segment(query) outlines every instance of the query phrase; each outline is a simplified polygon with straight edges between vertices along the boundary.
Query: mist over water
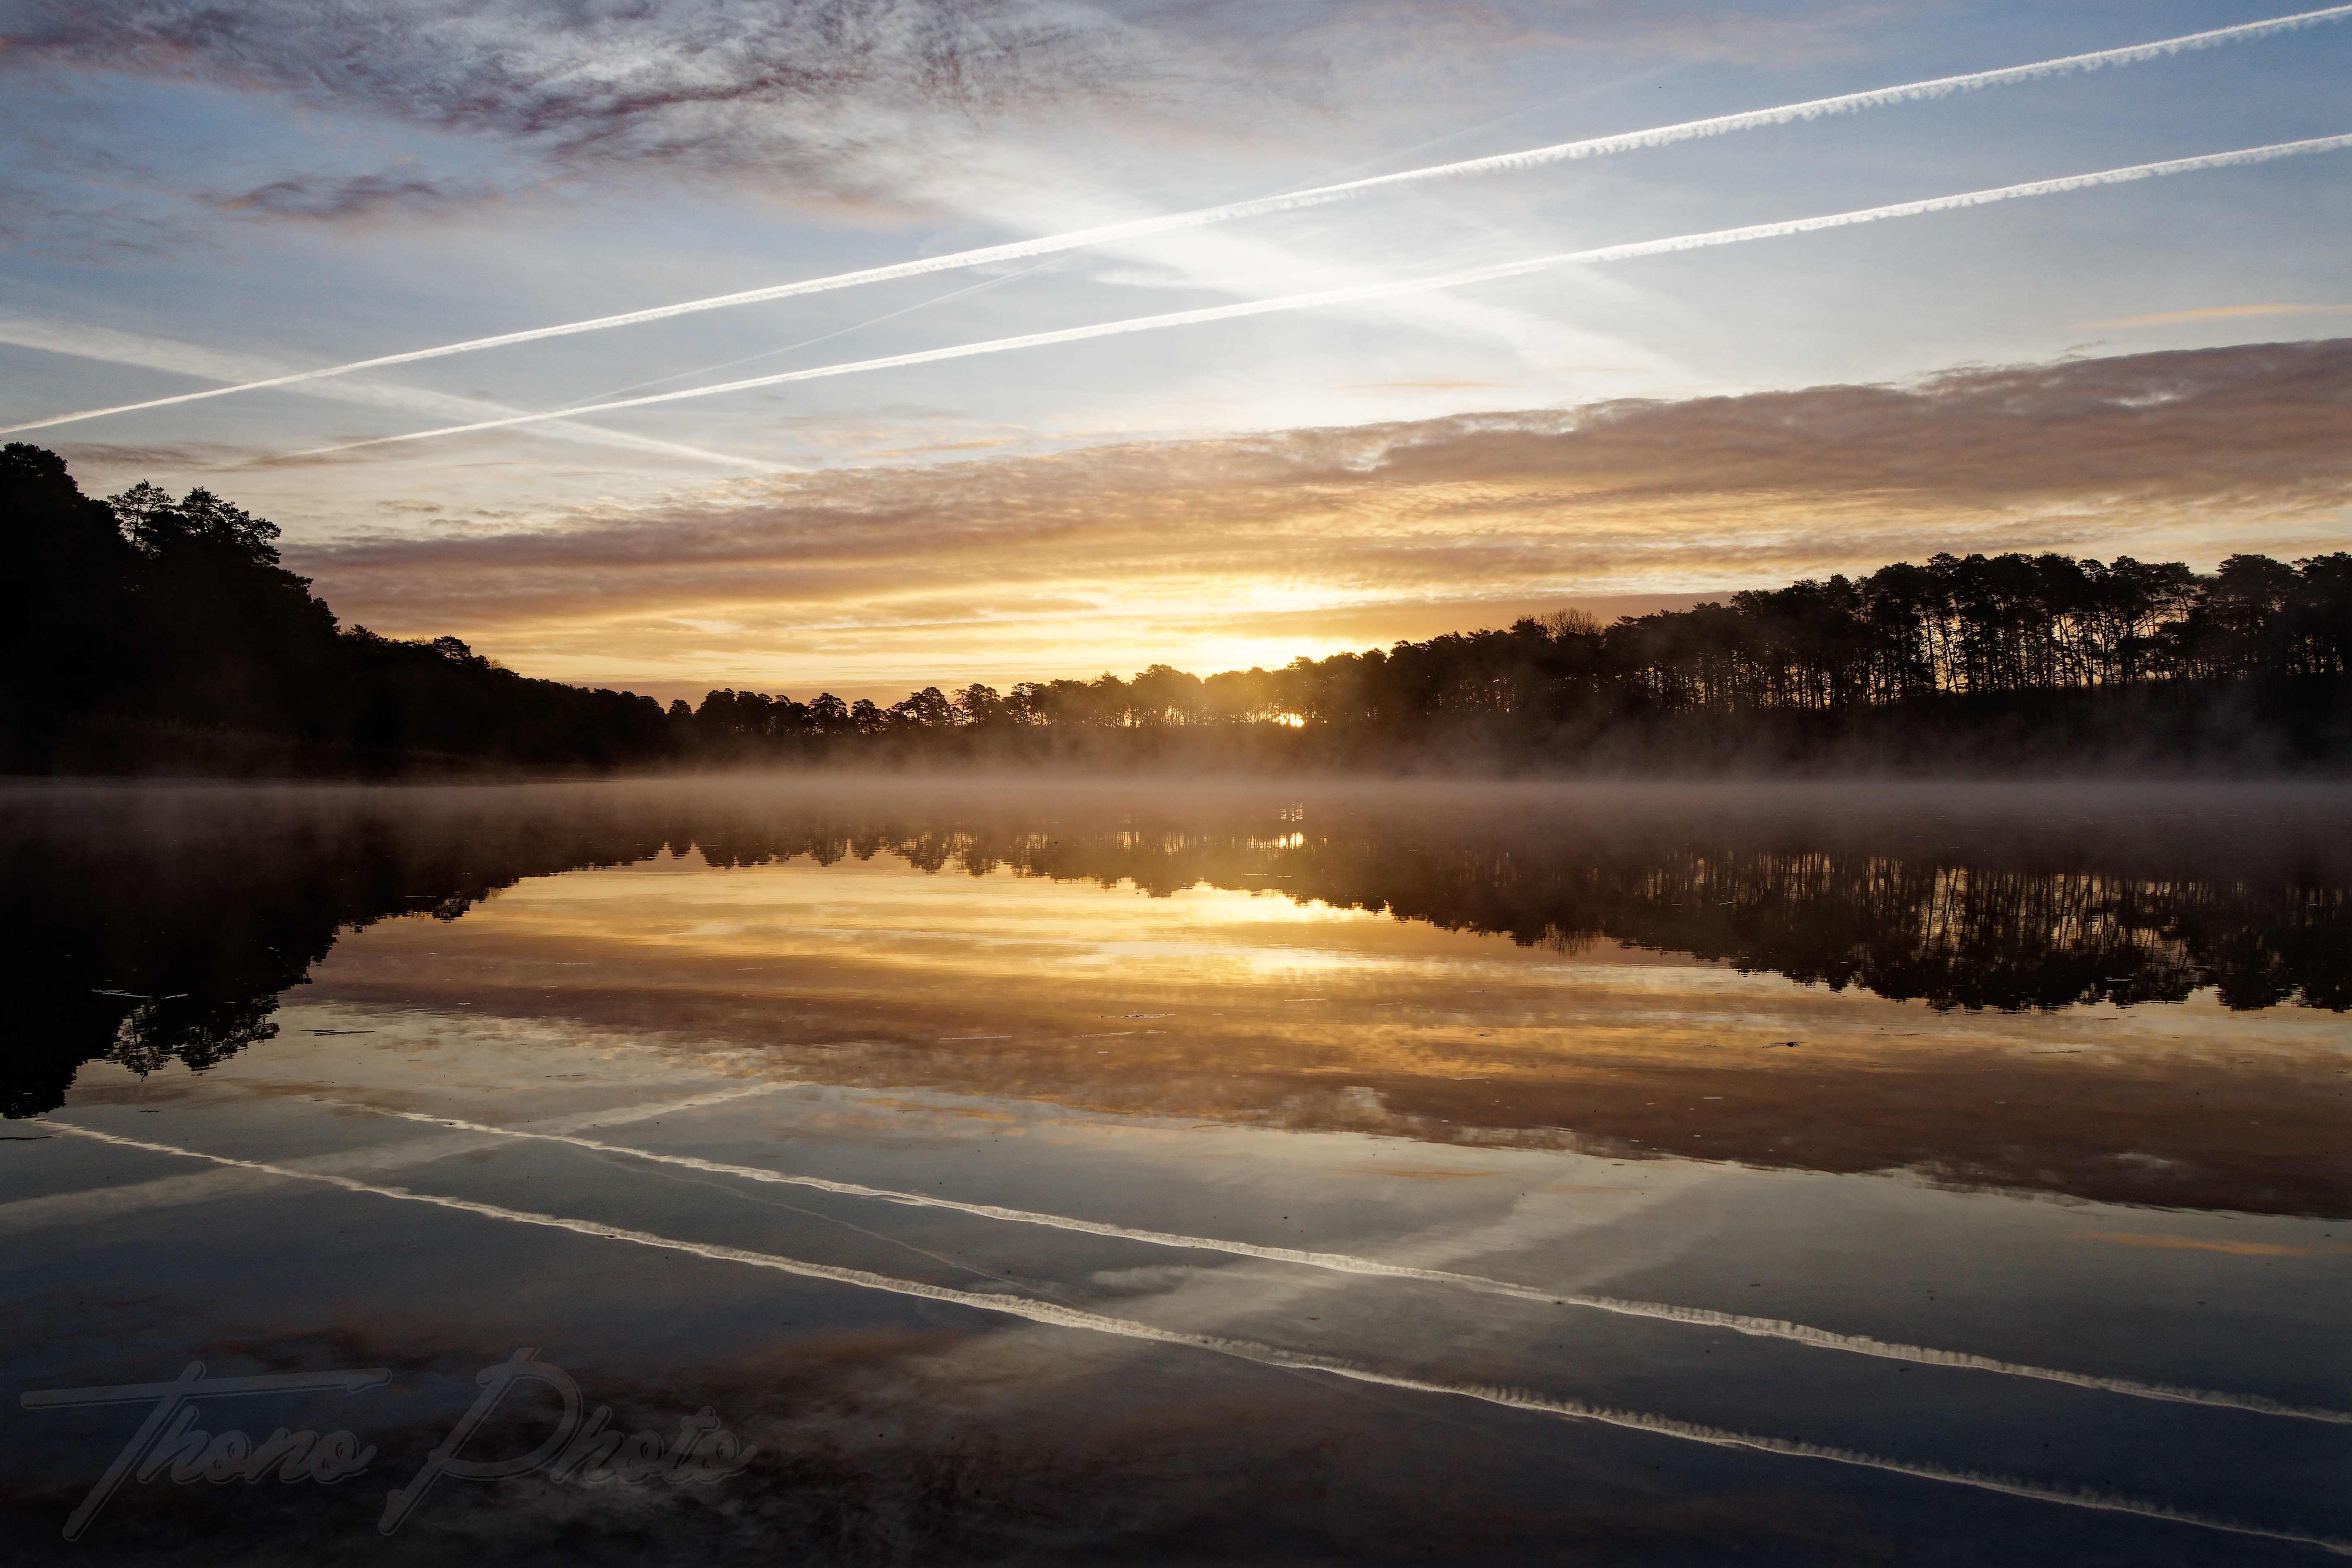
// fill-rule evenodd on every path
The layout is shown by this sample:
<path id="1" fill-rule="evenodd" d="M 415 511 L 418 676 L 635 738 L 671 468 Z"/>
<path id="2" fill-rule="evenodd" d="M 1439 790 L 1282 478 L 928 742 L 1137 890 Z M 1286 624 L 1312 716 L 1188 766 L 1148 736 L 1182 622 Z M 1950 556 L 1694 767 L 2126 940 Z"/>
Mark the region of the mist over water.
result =
<path id="1" fill-rule="evenodd" d="M 2352 1376 L 2342 1332 L 2352 1233 L 2352 805 L 2330 786 L 1365 785 L 799 777 L 484 787 L 25 787 L 0 794 L 0 862 L 20 910 L 5 960 L 17 1040 L 0 1060 L 0 1228 L 24 1328 L 5 1360 L 21 1390 L 346 1364 L 401 1369 L 379 1404 L 338 1408 L 387 1458 L 333 1490 L 131 1484 L 74 1552 L 123 1562 L 208 1536 L 270 1558 L 321 1540 L 356 1555 L 540 1554 L 620 1529 L 649 1562 L 789 1551 L 819 1562 L 1385 1559 L 1881 1562 L 1932 1539 L 1959 1561 L 2309 1562 L 2352 1534 L 2340 1484 Z M 639 1426 L 708 1405 L 761 1453 L 708 1491 L 452 1481 L 400 1536 L 378 1537 L 373 1515 L 516 1345 L 535 1346 Z M 135 1421 L 9 1411 L 0 1423 L 9 1540 L 40 1553 Z"/>

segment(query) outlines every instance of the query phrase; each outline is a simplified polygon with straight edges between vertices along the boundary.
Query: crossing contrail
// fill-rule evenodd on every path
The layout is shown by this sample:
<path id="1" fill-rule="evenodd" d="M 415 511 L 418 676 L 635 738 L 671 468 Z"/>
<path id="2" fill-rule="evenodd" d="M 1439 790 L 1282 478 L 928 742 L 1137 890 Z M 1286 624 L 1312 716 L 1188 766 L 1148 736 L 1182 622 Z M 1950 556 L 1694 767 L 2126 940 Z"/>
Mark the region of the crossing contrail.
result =
<path id="1" fill-rule="evenodd" d="M 2352 1557 L 2352 1542 L 2196 1514 L 2167 1503 L 1880 1456 L 1797 1439 L 1749 1433 L 1500 1386 L 1443 1382 L 1388 1373 L 1339 1358 L 1123 1319 L 1029 1297 L 980 1292 L 722 1245 L 692 1241 L 563 1215 L 530 1211 L 198 1151 L 44 1118 L 41 1124 L 108 1143 L 334 1186 L 346 1192 L 429 1205 L 485 1218 L 526 1225 L 1008 1316 L 1047 1326 L 1092 1331 L 1135 1341 L 1197 1350 L 1284 1370 L 1308 1372 L 1403 1391 L 1464 1398 L 1540 1415 L 1603 1425 L 1714 1447 L 1820 1460 L 2027 1499 L 2311 1546 Z"/>
<path id="2" fill-rule="evenodd" d="M 1518 171 L 1977 90 L 2135 64 L 2351 18 L 2352 5 L 2342 5 L 2263 21 L 2236 25 L 2143 44 L 1925 80 L 1378 175 L 1321 186 L 625 312 L 474 339 L 123 405 L 77 411 L 0 428 L 8 434 L 446 356 L 992 263 L 1033 258 L 1242 219 L 1309 208 L 1438 180 Z"/>
<path id="3" fill-rule="evenodd" d="M 2352 1412 L 2282 1403 L 2259 1395 L 2163 1384 L 2008 1362 L 1968 1352 L 1892 1342 L 1784 1321 L 1662 1303 L 1559 1291 L 1487 1277 L 1396 1264 L 1362 1257 L 1165 1232 L 713 1161 L 694 1156 L 653 1152 L 559 1131 L 507 1128 L 422 1112 L 387 1110 L 350 1101 L 331 1101 L 344 1108 L 459 1131 L 561 1144 L 709 1173 L 914 1206 L 947 1210 L 997 1221 L 1032 1225 L 1174 1248 L 1213 1251 L 1353 1275 L 1413 1280 L 1553 1305 L 1566 1305 L 1921 1364 L 1993 1373 L 2130 1396 L 2352 1426 Z"/>
<path id="4" fill-rule="evenodd" d="M 260 356 L 213 350 L 193 344 L 79 322 L 0 315 L 0 342 L 47 353 L 226 381 L 276 374 L 279 368 Z M 332 400 L 395 408 L 415 416 L 446 417 L 512 413 L 511 406 L 478 398 L 363 379 L 302 385 L 302 394 Z M 804 471 L 789 466 L 622 432 L 558 421 L 542 427 L 549 436 L 600 446 L 626 448 L 777 474 Z"/>
<path id="5" fill-rule="evenodd" d="M 782 384 L 1316 307 L 1352 304 L 1511 279 L 1569 266 L 1590 265 L 1714 247 L 2178 174 L 2258 163 L 2292 156 L 2352 148 L 2352 133 L 2183 158 L 1843 212 L 1569 252 L 1414 279 L 1388 280 L 1055 330 L 775 374 L 680 390 L 372 438 L 293 454 L 299 457 L 322 456 L 382 445 L 508 427 L 543 419 L 567 418 Z"/>

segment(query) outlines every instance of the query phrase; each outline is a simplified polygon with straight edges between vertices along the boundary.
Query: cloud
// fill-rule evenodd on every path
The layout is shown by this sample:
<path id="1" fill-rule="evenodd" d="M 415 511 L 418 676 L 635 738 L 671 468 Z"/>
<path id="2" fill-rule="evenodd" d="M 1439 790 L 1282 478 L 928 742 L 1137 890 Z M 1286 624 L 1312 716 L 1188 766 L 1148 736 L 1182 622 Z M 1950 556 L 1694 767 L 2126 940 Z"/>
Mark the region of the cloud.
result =
<path id="1" fill-rule="evenodd" d="M 2342 549 L 2352 491 L 2352 339 L 1953 371 L 1906 385 L 1839 385 L 1674 402 L 1640 401 L 1225 439 L 1158 443 L 737 484 L 723 500 L 679 502 L 458 536 L 378 537 L 294 554 L 338 609 L 383 631 L 452 631 L 533 672 L 680 683 L 742 678 L 774 685 L 1091 673 L 1107 664 L 1250 662 L 1434 631 L 1433 605 L 1459 626 L 1591 595 L 1712 593 L 1956 550 L 2042 549 L 2213 559 L 2240 549 Z"/>
<path id="2" fill-rule="evenodd" d="M 1022 444 L 1022 437 L 1009 436 L 906 447 L 878 448 L 862 452 L 860 456 L 866 458 L 885 458 L 961 451 L 993 450 Z"/>
<path id="3" fill-rule="evenodd" d="M 2284 315 L 2352 313 L 2352 306 L 2267 303 L 2228 306 L 2207 307 L 2077 323 L 2085 328 L 2125 328 Z"/>
<path id="4" fill-rule="evenodd" d="M 1669 403 L 1625 400 L 1551 416 L 1481 416 L 1451 421 L 1398 442 L 1382 465 L 1391 477 L 1514 473 L 1598 498 L 1809 495 L 1826 500 L 1881 496 L 1949 512 L 2079 505 L 2226 506 L 2295 513 L 2344 503 L 2352 460 L 2340 437 L 2352 405 L 2352 340 L 2267 344 L 1947 372 L 1906 386 L 1847 385 Z"/>
<path id="5" fill-rule="evenodd" d="M 1351 384 L 1352 388 L 1358 390 L 1443 390 L 1497 387 L 1505 384 L 1474 380 L 1433 379 L 1411 381 L 1367 382 Z M 1608 367 L 1580 367 L 1589 369 Z"/>
<path id="6" fill-rule="evenodd" d="M 1909 0 L 1828 0 L 1791 15 L 1727 0 L 1675 0 L 1635 6 L 1593 0 L 1312 0 L 1276 6 L 1221 0 L 0 0 L 0 71 L 99 70 L 296 98 L 307 108 L 359 111 L 438 132 L 492 138 L 531 153 L 558 179 L 626 172 L 743 176 L 785 199 L 887 207 L 931 200 L 930 186 L 956 177 L 940 158 L 990 153 L 971 133 L 1083 106 L 1113 110 L 1092 124 L 1192 143 L 1280 143 L 1328 132 L 1360 149 L 1363 119 L 1384 120 L 1396 101 L 1491 97 L 1538 58 L 1572 71 L 1595 59 L 1793 61 L 1852 54 L 1867 25 L 1902 11 Z"/>
<path id="7" fill-rule="evenodd" d="M 262 217 L 334 221 L 387 216 L 406 219 L 496 199 L 499 191 L 486 182 L 387 172 L 358 175 L 314 173 L 280 178 L 239 194 L 210 194 L 198 198 L 216 209 Z"/>
<path id="8" fill-rule="evenodd" d="M 1585 60 L 1731 60 L 1745 65 L 1805 63 L 1855 55 L 1870 24 L 1903 13 L 1905 5 L 1879 0 L 1836 0 L 1799 7 L 1760 6 L 1734 0 L 1653 0 L 1638 5 L 1601 0 L 1348 0 L 1340 4 L 1265 5 L 1262 0 L 1147 0 L 1124 13 L 1161 34 L 1213 39 L 1219 52 L 1259 80 L 1288 83 L 1302 95 L 1328 104 L 1374 100 L 1413 92 L 1457 97 L 1493 89 L 1499 65 L 1541 58 L 1569 66 Z"/>
<path id="9" fill-rule="evenodd" d="M 1118 30 L 1098 16 L 1049 0 L 255 0 L 231 6 L 206 0 L 33 0 L 16 8 L 0 64 L 21 70 L 64 65 L 294 95 L 320 106 L 362 110 L 418 126 L 503 138 L 574 173 L 621 166 L 730 173 L 758 169 L 763 180 L 837 197 L 870 195 L 883 169 L 921 130 L 1108 90 L 1114 79 L 1140 75 L 1136 60 L 1107 65 Z M 400 198 L 401 181 L 371 190 L 362 176 L 359 199 Z"/>

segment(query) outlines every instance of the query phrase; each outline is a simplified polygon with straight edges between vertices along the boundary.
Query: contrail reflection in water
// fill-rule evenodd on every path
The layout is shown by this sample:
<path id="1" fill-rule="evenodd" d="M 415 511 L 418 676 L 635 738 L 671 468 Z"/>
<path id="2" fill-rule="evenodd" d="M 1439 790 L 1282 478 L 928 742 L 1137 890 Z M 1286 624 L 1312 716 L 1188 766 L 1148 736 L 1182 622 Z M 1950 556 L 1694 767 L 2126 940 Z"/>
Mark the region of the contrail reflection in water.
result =
<path id="1" fill-rule="evenodd" d="M 45 1117 L 40 1124 L 116 1145 L 332 1185 L 342 1190 L 694 1256 L 1013 1316 L 1049 1326 L 1087 1330 L 1133 1340 L 1186 1347 L 1287 1370 L 1306 1371 L 1402 1390 L 1467 1398 L 1514 1409 L 1615 1426 L 1716 1447 L 1817 1459 L 2052 1503 L 2159 1520 L 2219 1531 L 2314 1546 L 2336 1554 L 2352 1557 L 2352 1542 L 2204 1517 L 2163 1503 L 1880 1457 L 1801 1440 L 1743 1433 L 1650 1414 L 1616 1409 L 1500 1387 L 1442 1383 L 1381 1372 L 1330 1357 L 1161 1327 L 1026 1298 L 981 1293 L 709 1243 L 692 1242 L 594 1222 L 376 1184 L 120 1135 Z"/>
<path id="2" fill-rule="evenodd" d="M 2341 1425 L 2352 1425 L 2352 1412 L 2289 1405 L 2252 1394 L 2168 1385 L 2013 1363 L 1966 1352 L 1893 1342 L 1778 1320 L 1670 1304 L 1552 1290 L 1486 1277 L 1395 1264 L 1353 1255 L 1291 1248 L 1146 1229 L 706 1160 L 696 1156 L 655 1152 L 566 1133 L 515 1130 L 420 1112 L 388 1110 L 351 1102 L 333 1102 L 351 1109 L 462 1131 L 553 1142 L 746 1180 L 803 1186 L 838 1194 L 958 1212 L 989 1219 L 1045 1226 L 1171 1247 L 1215 1251 L 1350 1274 L 1421 1281 L 1548 1304 L 1572 1306 L 1916 1363 L 2046 1381 L 2134 1397 L 2224 1408 Z"/>
<path id="3" fill-rule="evenodd" d="M 1223 1238 L 1164 1232 L 706 1160 L 694 1156 L 656 1152 L 568 1134 L 568 1130 L 615 1120 L 636 1120 L 789 1086 L 778 1084 L 687 1100 L 572 1116 L 541 1124 L 541 1129 L 505 1127 L 341 1101 L 321 1103 L 491 1137 L 566 1143 L 587 1151 L 758 1183 L 793 1185 L 848 1196 L 955 1212 L 1002 1222 L 1031 1225 L 1173 1248 L 1211 1251 L 1353 1275 L 1423 1282 L 1543 1304 L 1576 1307 L 1895 1361 L 2042 1381 L 2120 1395 L 2340 1425 L 2352 1425 L 2352 1413 L 2274 1401 L 2257 1394 L 2177 1386 L 2011 1362 L 1969 1352 L 1890 1342 L 1785 1321 L 1674 1304 L 1560 1291 L 1487 1277 L 1396 1264 L 1354 1255 L 1266 1246 Z M 320 1172 L 293 1168 L 289 1173 L 306 1178 Z"/>

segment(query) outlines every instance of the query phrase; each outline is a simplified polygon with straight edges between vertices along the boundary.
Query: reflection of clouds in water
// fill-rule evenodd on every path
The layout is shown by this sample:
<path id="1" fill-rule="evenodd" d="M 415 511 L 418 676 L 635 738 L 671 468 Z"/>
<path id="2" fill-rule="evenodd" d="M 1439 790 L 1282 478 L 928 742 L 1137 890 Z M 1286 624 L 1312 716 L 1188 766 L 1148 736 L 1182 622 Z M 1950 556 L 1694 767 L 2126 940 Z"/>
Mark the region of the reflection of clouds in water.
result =
<path id="1" fill-rule="evenodd" d="M 2325 1255 L 2352 1253 L 2352 1247 L 2330 1248 L 2235 1239 L 2096 1231 L 2077 1232 L 2084 1238 L 2127 1246 L 2165 1249 L 2205 1251 L 2229 1256 L 2256 1258 L 2303 1258 Z"/>
<path id="2" fill-rule="evenodd" d="M 1186 1283 L 1198 1270 L 1187 1266 L 1159 1265 L 1096 1271 L 1086 1277 L 1087 1284 L 1104 1295 L 1119 1296 L 1160 1293 L 1171 1290 Z"/>
<path id="3" fill-rule="evenodd" d="M 1517 1253 L 1536 1255 L 1547 1268 L 1548 1287 L 1561 1295 L 1585 1291 L 1607 1280 L 1663 1267 L 1696 1248 L 1708 1226 L 1650 1222 L 1655 1210 L 1668 1202 L 1685 1199 L 1715 1179 L 1715 1173 L 1701 1165 L 1655 1161 L 1642 1165 L 1637 1184 L 1596 1205 L 1589 1196 L 1574 1205 L 1542 1202 L 1535 1192 L 1519 1192 L 1498 1215 L 1475 1228 L 1436 1227 L 1418 1241 L 1407 1239 L 1388 1249 L 1389 1261 L 1423 1268 L 1464 1267 L 1468 1261 Z M 1591 1244 L 1605 1234 L 1606 1247 Z M 1530 1176 L 1550 1173 L 1538 1168 Z"/>
<path id="4" fill-rule="evenodd" d="M 615 1162 L 676 1184 L 704 1188 L 745 1203 L 784 1211 L 857 1234 L 941 1264 L 955 1271 L 990 1279 L 1017 1290 L 1040 1290 L 1040 1287 L 916 1245 L 896 1237 L 814 1209 L 753 1194 L 719 1182 L 676 1175 L 655 1167 L 644 1160 L 614 1155 Z M 1049 1287 L 1041 1293 L 1055 1294 Z"/>
<path id="5" fill-rule="evenodd" d="M 1758 1434 L 1518 1390 L 1443 1381 L 1388 1372 L 1331 1356 L 1122 1319 L 1047 1302 L 977 1293 L 715 1244 L 692 1242 L 585 1220 L 373 1184 L 131 1138 L 70 1122 L 50 1121 L 73 1134 L 113 1144 L 335 1185 L 346 1191 L 642 1246 L 1027 1319 L 1041 1327 L 1087 1330 L 1163 1347 L 1185 1347 L 1276 1369 L 1328 1375 L 1387 1388 L 1469 1399 L 1507 1408 L 1631 1430 L 1713 1447 L 1819 1460 L 2067 1506 L 2156 1519 L 2233 1534 L 2292 1542 L 2352 1554 L 2352 1543 L 2303 1532 L 2209 1518 L 2165 1503 L 2044 1484 L 2023 1479 L 1879 1456 L 1813 1442 Z"/>
<path id="6" fill-rule="evenodd" d="M 792 1087 L 784 1080 L 736 1087 L 680 1100 L 620 1106 L 520 1121 L 509 1129 L 484 1125 L 442 1136 L 409 1139 L 286 1161 L 289 1170 L 333 1176 L 393 1171 L 484 1151 L 520 1134 L 564 1134 L 589 1128 L 616 1126 L 703 1109 Z M 199 1173 L 182 1173 L 0 1204 L 0 1235 L 34 1233 L 60 1226 L 85 1226 L 152 1210 L 195 1205 L 247 1194 L 267 1186 L 269 1178 L 248 1170 L 226 1168 Z"/>
<path id="7" fill-rule="evenodd" d="M 786 1184 L 1164 1246 L 1190 1247 L 1358 1276 L 1351 1286 L 1382 1279 L 1432 1283 L 1532 1300 L 1932 1366 L 1959 1367 L 2141 1397 L 2345 1423 L 2352 1416 L 2252 1396 L 2084 1373 L 1828 1331 L 1782 1320 L 1590 1294 L 1583 1287 L 1599 1279 L 1658 1267 L 1694 1249 L 1729 1217 L 1721 1206 L 1709 1205 L 1699 1225 L 1679 1213 L 1669 1225 L 1655 1224 L 1655 1208 L 1666 1198 L 1686 1198 L 1720 1177 L 1688 1167 L 1650 1167 L 1633 1186 L 1543 1184 L 1558 1160 L 1526 1156 L 1526 1170 L 1491 1169 L 1441 1173 L 1486 1179 L 1538 1178 L 1508 1202 L 1507 1214 L 1468 1227 L 1459 1208 L 1390 1243 L 1380 1259 L 1158 1232 L 913 1193 L 889 1191 L 650 1151 L 637 1151 L 557 1132 L 495 1129 L 395 1110 L 394 1115 L 505 1137 L 563 1142 L 614 1157 L 631 1169 L 822 1221 L 969 1273 L 1057 1300 L 1069 1293 L 1052 1282 L 1019 1281 L 845 1219 L 655 1169 L 656 1163 L 680 1164 L 721 1175 Z M 1192 1323 L 1246 1325 L 1341 1286 L 1341 1281 L 1240 1268 L 1229 1273 L 1179 1266 L 1144 1266 L 1088 1274 L 1087 1284 L 1108 1295 L 1160 1294 Z M 1607 1260 L 1572 1272 L 1572 1284 L 1528 1285 L 1444 1268 L 1499 1251 L 1536 1253 L 1549 1268 L 1563 1239 L 1604 1236 L 1608 1246 L 1570 1248 Z M 638 1116 L 738 1100 L 755 1090 L 735 1090 L 636 1110 Z M 2223 1243 L 2212 1249 L 2304 1256 L 2310 1248 Z M 310 1161 L 308 1169 L 271 1167 L 272 1172 L 347 1184 Z M 1580 1200 L 1574 1205 L 1527 1202 L 1531 1195 L 1573 1190 Z M 2158 1246 L 2200 1246 L 2198 1241 L 2084 1233 Z M 425 1141 L 434 1158 L 451 1152 L 455 1140 Z M 1409 1356 L 1423 1348 L 1416 1339 L 1393 1348 Z M 401 1161 L 411 1150 L 366 1152 Z M 1471 1331 L 1475 1339 L 1501 1329 L 1495 1324 Z M 1595 1194 L 1611 1199 L 1593 1213 Z"/>

